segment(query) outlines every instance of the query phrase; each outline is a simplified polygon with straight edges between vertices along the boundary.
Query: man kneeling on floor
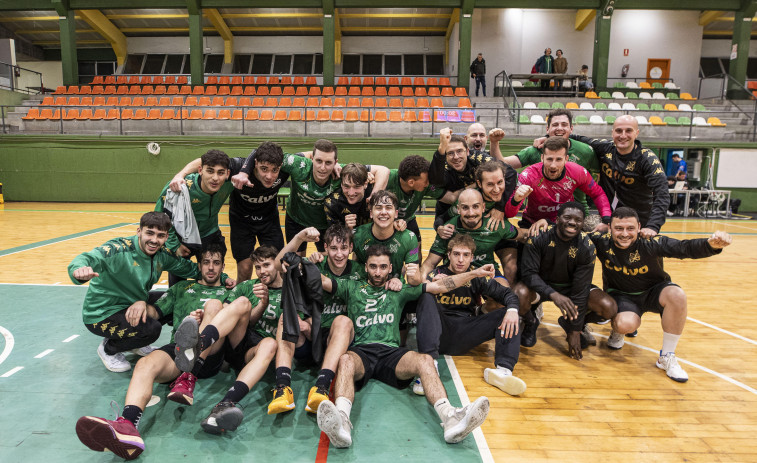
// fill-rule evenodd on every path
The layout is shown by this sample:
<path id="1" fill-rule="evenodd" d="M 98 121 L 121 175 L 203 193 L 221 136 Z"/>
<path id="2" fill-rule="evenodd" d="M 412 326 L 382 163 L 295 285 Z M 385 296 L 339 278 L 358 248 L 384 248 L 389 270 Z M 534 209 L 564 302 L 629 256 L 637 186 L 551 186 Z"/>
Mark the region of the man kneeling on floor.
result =
<path id="1" fill-rule="evenodd" d="M 431 357 L 399 347 L 400 334 L 399 329 L 400 316 L 407 301 L 416 299 L 426 292 L 436 294 L 451 291 L 478 277 L 494 277 L 493 265 L 487 265 L 466 273 L 444 277 L 436 281 L 417 286 L 403 285 L 400 291 L 392 291 L 384 288 L 392 271 L 389 249 L 381 245 L 371 245 L 366 251 L 366 268 L 367 280 L 335 280 L 322 276 L 324 290 L 335 295 L 346 302 L 348 315 L 355 325 L 355 338 L 347 353 L 340 357 L 335 387 L 335 403 L 328 400 L 321 401 L 317 411 L 317 420 L 319 427 L 329 438 L 332 445 L 339 448 L 349 447 L 352 443 L 350 415 L 355 393 L 355 384 L 361 389 L 372 377 L 394 387 L 406 388 L 416 376 L 420 377 L 427 399 L 434 407 L 442 422 L 445 442 L 458 443 L 485 421 L 489 408 L 489 400 L 483 396 L 464 408 L 455 408 L 450 404 Z M 419 271 L 417 264 L 407 264 L 407 272 L 411 274 Z"/>
<path id="2" fill-rule="evenodd" d="M 91 416 L 80 417 L 76 425 L 77 435 L 82 443 L 96 451 L 110 451 L 123 458 L 130 460 L 138 457 L 145 448 L 137 427 L 144 410 L 152 394 L 153 383 L 166 383 L 173 381 L 168 397 L 172 401 L 191 406 L 196 379 L 212 377 L 219 372 L 224 359 L 224 352 L 227 347 L 233 350 L 244 341 L 251 315 L 251 303 L 246 297 L 241 297 L 224 307 L 221 301 L 227 297 L 227 291 L 220 283 L 220 276 L 224 266 L 222 249 L 217 243 L 210 243 L 203 249 L 199 265 L 201 277 L 198 281 L 184 280 L 171 287 L 156 303 L 154 308 L 160 316 L 172 315 L 175 327 L 171 343 L 152 352 L 137 363 L 128 389 L 122 414 L 114 421 Z M 267 367 L 275 352 L 275 342 L 270 342 L 272 349 L 264 350 L 268 358 L 263 369 Z M 252 316 L 260 318 L 264 300 L 252 312 Z M 197 350 L 188 350 L 186 346 L 192 345 L 187 338 L 196 338 Z M 187 352 L 199 352 L 196 357 Z M 195 362 L 187 362 L 191 357 Z"/>

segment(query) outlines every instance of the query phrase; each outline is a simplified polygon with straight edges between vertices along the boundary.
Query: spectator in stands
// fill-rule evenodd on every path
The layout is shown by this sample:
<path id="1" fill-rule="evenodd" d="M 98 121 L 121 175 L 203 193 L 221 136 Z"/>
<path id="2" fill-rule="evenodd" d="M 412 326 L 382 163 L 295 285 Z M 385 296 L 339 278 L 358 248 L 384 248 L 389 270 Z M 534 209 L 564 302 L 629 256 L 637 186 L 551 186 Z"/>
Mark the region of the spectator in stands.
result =
<path id="1" fill-rule="evenodd" d="M 687 175 L 688 166 L 686 161 L 682 159 L 678 153 L 674 153 L 672 156 L 672 167 L 670 172 L 673 176 L 677 176 L 679 172 L 683 172 Z M 686 176 L 684 174 L 684 179 Z"/>
<path id="2" fill-rule="evenodd" d="M 543 55 L 536 62 L 535 67 L 537 73 L 548 74 L 552 74 L 554 71 L 554 59 L 551 55 L 551 48 L 546 48 Z M 543 79 L 540 81 L 541 89 L 548 90 L 550 86 L 550 79 Z"/>
<path id="3" fill-rule="evenodd" d="M 563 57 L 563 51 L 558 49 L 556 52 L 557 57 L 554 62 L 554 72 L 557 74 L 566 74 L 568 69 L 568 64 L 567 59 Z M 557 91 L 562 90 L 563 84 L 563 79 L 557 78 L 555 82 L 554 90 Z"/>
<path id="4" fill-rule="evenodd" d="M 483 96 L 486 97 L 486 84 L 485 80 L 486 66 L 485 60 L 483 58 L 482 53 L 479 53 L 476 58 L 472 63 L 470 67 L 471 77 L 475 78 L 476 86 L 476 96 L 479 97 L 479 87 L 483 87 Z"/>
<path id="5" fill-rule="evenodd" d="M 578 72 L 580 76 L 578 80 L 578 90 L 581 92 L 585 92 L 593 90 L 594 86 L 589 78 L 588 71 L 588 65 L 584 64 Z"/>

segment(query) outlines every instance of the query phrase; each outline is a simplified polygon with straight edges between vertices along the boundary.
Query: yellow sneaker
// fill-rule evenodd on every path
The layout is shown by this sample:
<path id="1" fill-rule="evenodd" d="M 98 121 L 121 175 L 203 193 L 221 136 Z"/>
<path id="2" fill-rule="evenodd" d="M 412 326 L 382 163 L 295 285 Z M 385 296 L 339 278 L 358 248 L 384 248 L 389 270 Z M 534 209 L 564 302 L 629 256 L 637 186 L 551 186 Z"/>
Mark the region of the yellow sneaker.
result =
<path id="1" fill-rule="evenodd" d="M 292 387 L 275 388 L 273 399 L 268 407 L 268 415 L 276 414 L 292 410 L 296 407 L 294 401 Z"/>
<path id="2" fill-rule="evenodd" d="M 317 413 L 318 408 L 321 402 L 329 399 L 328 394 L 328 390 L 324 388 L 318 388 L 314 386 L 310 390 L 308 395 L 307 404 L 305 410 L 310 413 Z"/>

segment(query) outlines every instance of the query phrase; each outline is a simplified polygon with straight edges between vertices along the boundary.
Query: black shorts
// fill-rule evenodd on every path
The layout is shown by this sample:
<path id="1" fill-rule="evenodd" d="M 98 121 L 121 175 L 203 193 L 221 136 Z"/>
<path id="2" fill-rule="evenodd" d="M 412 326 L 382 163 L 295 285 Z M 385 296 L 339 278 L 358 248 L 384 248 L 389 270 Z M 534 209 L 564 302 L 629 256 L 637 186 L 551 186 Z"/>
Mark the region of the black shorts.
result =
<path id="1" fill-rule="evenodd" d="M 406 221 L 407 225 L 406 229 L 411 231 L 415 234 L 417 239 L 420 244 L 421 240 L 421 236 L 419 227 L 417 222 L 417 218 L 413 216 L 413 219 L 407 222 Z"/>
<path id="2" fill-rule="evenodd" d="M 633 295 L 613 291 L 608 294 L 616 300 L 618 308 L 618 313 L 625 312 L 634 312 L 640 317 L 647 312 L 652 312 L 662 314 L 663 308 L 659 301 L 660 294 L 667 286 L 679 286 L 671 282 L 664 282 L 656 285 L 641 294 Z"/>
<path id="3" fill-rule="evenodd" d="M 287 242 L 291 241 L 298 233 L 308 227 L 295 222 L 287 213 L 285 219 L 285 233 Z M 320 252 L 325 252 L 325 247 L 323 237 L 325 233 L 326 229 L 318 229 L 321 239 L 315 243 L 316 249 Z M 303 242 L 297 251 L 300 252 L 306 250 L 308 242 Z"/>
<path id="4" fill-rule="evenodd" d="M 230 365 L 237 372 L 242 370 L 246 364 L 245 358 L 247 351 L 257 346 L 257 345 L 265 338 L 255 331 L 248 329 L 243 339 L 239 342 L 237 346 L 232 346 L 227 337 L 223 350 L 224 358 Z"/>
<path id="5" fill-rule="evenodd" d="M 211 377 L 219 373 L 224 359 L 224 351 L 223 347 L 220 351 L 207 357 L 200 371 L 196 377 L 201 379 Z M 170 343 L 159 348 L 158 350 L 165 352 L 174 360 L 176 355 L 175 348 L 175 343 Z"/>
<path id="6" fill-rule="evenodd" d="M 248 217 L 240 216 L 233 214 L 229 214 L 230 232 L 230 240 L 233 258 L 238 262 L 249 258 L 256 245 L 256 240 L 261 245 L 271 245 L 280 251 L 284 246 L 284 239 L 280 224 L 278 212 L 276 209 L 274 215 L 263 217 L 258 220 L 254 220 Z"/>
<path id="7" fill-rule="evenodd" d="M 400 359 L 410 351 L 403 347 L 391 347 L 381 344 L 364 344 L 359 346 L 351 345 L 348 350 L 356 353 L 362 360 L 365 372 L 363 378 L 357 381 L 355 385 L 358 390 L 365 386 L 370 379 L 376 379 L 384 383 L 397 388 L 402 389 L 408 387 L 414 379 L 400 380 L 396 377 L 395 371 Z"/>

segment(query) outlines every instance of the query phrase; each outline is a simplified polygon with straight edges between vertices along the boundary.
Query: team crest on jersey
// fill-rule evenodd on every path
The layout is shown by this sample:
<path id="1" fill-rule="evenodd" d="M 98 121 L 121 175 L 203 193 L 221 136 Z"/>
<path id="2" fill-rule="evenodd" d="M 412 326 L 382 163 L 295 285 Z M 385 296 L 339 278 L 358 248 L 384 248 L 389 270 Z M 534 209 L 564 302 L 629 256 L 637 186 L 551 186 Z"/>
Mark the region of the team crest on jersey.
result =
<path id="1" fill-rule="evenodd" d="M 334 196 L 335 199 L 339 199 L 340 196 L 339 193 L 335 193 Z"/>
<path id="2" fill-rule="evenodd" d="M 530 237 L 527 241 L 527 244 L 532 245 L 533 243 L 533 241 Z"/>
<path id="3" fill-rule="evenodd" d="M 640 261 L 640 255 L 639 251 L 634 251 L 636 252 L 632 252 L 629 256 L 629 263 L 634 263 Z"/>
<path id="4" fill-rule="evenodd" d="M 615 254 L 613 250 L 611 249 L 608 250 L 608 255 L 610 255 L 614 256 Z"/>
<path id="5" fill-rule="evenodd" d="M 216 295 L 222 295 L 226 292 L 225 291 L 224 289 L 219 289 L 217 290 L 216 291 Z"/>
<path id="6" fill-rule="evenodd" d="M 110 253 L 111 249 L 111 247 L 107 245 L 103 246 L 102 247 L 102 248 L 105 252 L 106 256 L 107 255 Z"/>
<path id="7" fill-rule="evenodd" d="M 611 160 L 613 156 L 612 157 L 612 153 L 605 153 L 604 156 L 606 159 L 610 159 Z"/>
<path id="8" fill-rule="evenodd" d="M 576 258 L 577 253 L 578 249 L 575 247 L 571 246 L 568 251 L 569 257 L 574 258 Z"/>
<path id="9" fill-rule="evenodd" d="M 389 245 L 389 249 L 391 253 L 395 253 L 397 252 L 399 247 L 398 244 L 394 243 Z"/>
<path id="10" fill-rule="evenodd" d="M 186 293 L 195 293 L 195 290 L 191 288 L 188 288 L 186 291 Z"/>
<path id="11" fill-rule="evenodd" d="M 653 172 L 656 174 L 662 174 L 663 172 L 664 171 L 660 168 L 658 168 Z"/>
<path id="12" fill-rule="evenodd" d="M 308 185 L 306 184 L 302 184 L 301 187 L 303 190 L 307 191 L 308 189 Z"/>
<path id="13" fill-rule="evenodd" d="M 196 204 L 201 202 L 198 198 L 194 198 L 192 201 L 193 204 Z"/>
<path id="14" fill-rule="evenodd" d="M 629 171 L 633 171 L 635 167 L 635 162 L 637 161 L 630 161 L 626 166 L 626 170 Z"/>
<path id="15" fill-rule="evenodd" d="M 348 208 L 344 208 L 341 213 L 344 214 L 349 214 L 351 213 L 349 209 Z"/>
<path id="16" fill-rule="evenodd" d="M 132 241 L 129 239 L 125 239 L 124 242 L 125 242 L 127 246 L 131 247 L 132 245 Z"/>
<path id="17" fill-rule="evenodd" d="M 550 241 L 550 244 L 549 242 L 548 247 L 554 247 L 556 246 L 554 241 Z"/>
<path id="18" fill-rule="evenodd" d="M 652 162 L 652 165 L 660 165 L 660 164 L 659 160 L 655 158 Z"/>
<path id="19" fill-rule="evenodd" d="M 121 330 L 119 330 L 116 334 L 120 337 L 118 338 L 123 338 L 124 333 L 126 332 L 126 328 L 125 328 Z"/>
<path id="20" fill-rule="evenodd" d="M 135 261 L 134 260 L 132 266 L 139 266 L 139 264 Z"/>

